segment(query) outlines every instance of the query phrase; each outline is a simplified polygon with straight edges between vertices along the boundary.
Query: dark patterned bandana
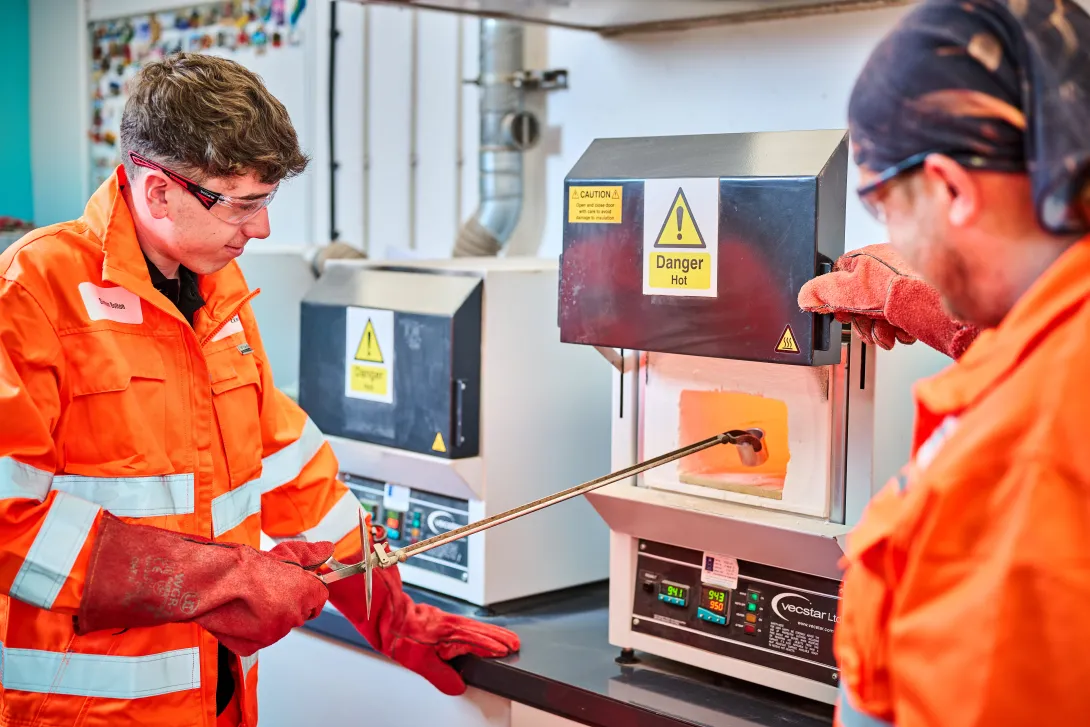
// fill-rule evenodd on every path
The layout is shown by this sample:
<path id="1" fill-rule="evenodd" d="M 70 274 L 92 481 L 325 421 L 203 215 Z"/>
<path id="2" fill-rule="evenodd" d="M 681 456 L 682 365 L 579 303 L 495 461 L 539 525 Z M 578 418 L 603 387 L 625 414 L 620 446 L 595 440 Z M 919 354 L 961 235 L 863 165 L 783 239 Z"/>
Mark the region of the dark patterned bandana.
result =
<path id="1" fill-rule="evenodd" d="M 928 153 L 944 153 L 969 168 L 1029 173 L 1038 220 L 1045 229 L 1059 234 L 1085 232 L 1090 228 L 1080 209 L 1090 167 L 1090 16 L 1072 0 L 924 0 L 874 50 L 854 88 L 849 107 L 849 123 L 856 163 L 887 179 L 920 164 Z"/>

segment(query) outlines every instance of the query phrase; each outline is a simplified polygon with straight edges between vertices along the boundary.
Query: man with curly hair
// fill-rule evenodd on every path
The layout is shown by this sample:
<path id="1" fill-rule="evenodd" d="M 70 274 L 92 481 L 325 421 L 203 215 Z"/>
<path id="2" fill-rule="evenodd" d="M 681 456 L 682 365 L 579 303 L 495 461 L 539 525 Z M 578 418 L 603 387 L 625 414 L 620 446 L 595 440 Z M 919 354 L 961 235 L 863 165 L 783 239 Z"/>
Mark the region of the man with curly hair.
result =
<path id="1" fill-rule="evenodd" d="M 317 615 L 328 601 L 343 613 L 378 651 L 426 678 L 446 694 L 461 694 L 466 687 L 448 661 L 459 654 L 501 657 L 519 648 L 515 634 L 413 603 L 403 591 L 396 568 L 376 571 L 370 618 L 364 611 L 364 579 L 348 577 L 328 587 L 316 576 L 331 556 L 349 564 L 361 560 L 358 500 L 337 478 L 338 465 L 329 445 L 303 411 L 276 388 L 250 303 L 253 297 L 235 260 L 251 239 L 269 236 L 268 208 L 280 184 L 308 166 L 287 112 L 255 75 L 231 60 L 182 53 L 145 66 L 135 82 L 121 124 L 122 163 L 90 199 L 82 218 L 31 232 L 0 256 L 0 640 L 2 644 L 0 725 L 61 724 L 256 725 L 257 652 Z M 280 543 L 268 552 L 258 550 L 261 531 Z"/>

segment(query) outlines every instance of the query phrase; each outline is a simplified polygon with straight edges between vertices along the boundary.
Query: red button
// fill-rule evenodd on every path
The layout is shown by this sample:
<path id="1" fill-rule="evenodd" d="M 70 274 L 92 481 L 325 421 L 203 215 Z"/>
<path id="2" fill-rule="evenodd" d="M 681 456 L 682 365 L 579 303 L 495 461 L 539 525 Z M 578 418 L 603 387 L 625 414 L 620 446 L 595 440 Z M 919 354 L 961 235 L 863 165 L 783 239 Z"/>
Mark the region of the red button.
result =
<path id="1" fill-rule="evenodd" d="M 748 634 L 754 634 L 755 632 L 755 625 L 751 624 L 747 624 L 745 627 L 745 633 Z"/>

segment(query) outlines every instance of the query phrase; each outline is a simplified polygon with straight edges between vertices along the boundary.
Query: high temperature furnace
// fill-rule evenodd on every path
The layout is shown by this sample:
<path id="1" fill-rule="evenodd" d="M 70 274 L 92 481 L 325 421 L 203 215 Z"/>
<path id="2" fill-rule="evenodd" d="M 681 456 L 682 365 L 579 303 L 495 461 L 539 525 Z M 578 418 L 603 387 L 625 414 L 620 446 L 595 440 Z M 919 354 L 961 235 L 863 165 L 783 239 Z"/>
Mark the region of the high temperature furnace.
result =
<path id="1" fill-rule="evenodd" d="M 830 317 L 801 312 L 796 301 L 802 284 L 829 269 L 844 249 L 847 137 L 843 130 L 595 140 L 567 176 L 559 315 L 562 341 L 597 347 L 615 367 L 612 408 L 612 470 L 730 429 L 760 429 L 768 446 L 768 460 L 756 468 L 744 466 L 735 447 L 713 447 L 586 495 L 610 528 L 610 640 L 629 659 L 639 650 L 830 703 L 835 700 L 838 678 L 832 647 L 840 590 L 842 541 L 872 495 L 874 352 Z"/>
<path id="2" fill-rule="evenodd" d="M 566 485 L 600 475 L 609 466 L 609 370 L 592 350 L 561 344 L 556 335 L 558 261 L 492 257 L 421 261 L 332 261 L 301 303 L 300 403 L 330 442 L 342 469 L 341 476 L 376 523 L 385 525 L 392 548 L 407 547 L 549 494 Z M 486 608 L 608 578 L 608 528 L 581 497 L 493 530 L 447 544 L 404 563 L 399 572 L 406 583 Z"/>

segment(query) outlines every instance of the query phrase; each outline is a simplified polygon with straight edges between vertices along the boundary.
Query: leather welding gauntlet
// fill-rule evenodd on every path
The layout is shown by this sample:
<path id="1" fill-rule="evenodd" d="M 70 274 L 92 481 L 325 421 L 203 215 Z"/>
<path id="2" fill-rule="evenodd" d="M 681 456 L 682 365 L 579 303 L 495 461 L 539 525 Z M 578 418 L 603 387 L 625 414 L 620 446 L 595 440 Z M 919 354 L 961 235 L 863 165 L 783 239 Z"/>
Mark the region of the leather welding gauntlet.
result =
<path id="1" fill-rule="evenodd" d="M 910 344 L 918 340 L 956 360 L 962 355 L 979 333 L 976 327 L 953 319 L 944 309 L 939 292 L 917 275 L 895 251 L 889 243 L 864 247 L 841 256 L 836 262 L 833 271 L 806 282 L 798 295 L 798 305 L 804 310 L 820 314 L 832 313 L 839 322 L 851 324 L 859 336 L 866 342 L 889 350 L 897 343 Z"/>
<path id="2" fill-rule="evenodd" d="M 183 622 L 197 622 L 234 653 L 246 657 L 275 642 L 319 614 L 329 595 L 325 585 L 311 572 L 333 555 L 332 543 L 283 542 L 266 553 L 240 544 L 216 542 L 196 536 L 140 525 L 128 524 L 105 512 L 92 552 L 80 607 L 73 621 L 77 635 L 105 629 L 123 629 Z"/>
<path id="3" fill-rule="evenodd" d="M 517 635 L 505 629 L 446 613 L 428 605 L 414 603 L 404 591 L 398 570 L 396 566 L 387 569 L 375 569 L 372 574 L 373 584 L 371 614 L 367 618 L 364 576 L 354 576 L 329 584 L 330 601 L 356 628 L 374 649 L 421 676 L 446 695 L 457 696 L 466 692 L 466 685 L 456 670 L 446 662 L 461 655 L 471 654 L 484 658 L 500 658 L 518 651 L 520 644 Z M 376 543 L 385 539 L 381 529 L 377 527 Z M 348 562 L 360 562 L 362 554 L 358 553 Z"/>

